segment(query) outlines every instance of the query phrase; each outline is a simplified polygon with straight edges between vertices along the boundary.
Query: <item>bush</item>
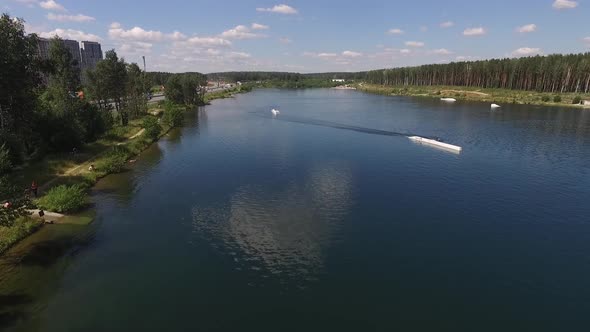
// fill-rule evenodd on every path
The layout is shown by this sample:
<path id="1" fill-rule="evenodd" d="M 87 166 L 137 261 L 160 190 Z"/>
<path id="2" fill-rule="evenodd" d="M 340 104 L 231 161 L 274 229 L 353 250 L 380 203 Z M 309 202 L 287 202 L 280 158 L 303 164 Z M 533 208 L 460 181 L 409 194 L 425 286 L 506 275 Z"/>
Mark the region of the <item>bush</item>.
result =
<path id="1" fill-rule="evenodd" d="M 167 103 L 166 108 L 166 109 L 163 115 L 162 120 L 163 123 L 171 127 L 174 127 L 181 126 L 183 122 L 184 118 L 183 111 L 179 108 L 173 105 Z"/>
<path id="2" fill-rule="evenodd" d="M 82 185 L 74 185 L 70 186 L 64 185 L 60 185 L 49 190 L 46 195 L 36 201 L 37 206 L 42 209 L 54 212 L 62 213 L 78 211 L 87 204 L 87 195 Z"/>
<path id="3" fill-rule="evenodd" d="M 96 167 L 96 171 L 108 174 L 121 172 L 125 165 L 129 156 L 129 152 L 125 147 L 119 146 L 115 146 L 103 157 L 97 162 Z"/>
<path id="4" fill-rule="evenodd" d="M 144 135 L 153 141 L 154 140 L 158 139 L 159 136 L 162 130 L 162 128 L 155 117 L 150 116 L 146 116 L 143 121 L 143 125 L 142 125 L 145 130 L 145 131 Z"/>
<path id="5" fill-rule="evenodd" d="M 546 95 L 542 96 L 542 101 L 544 102 L 548 102 L 550 101 L 550 97 Z"/>
<path id="6" fill-rule="evenodd" d="M 580 104 L 582 100 L 581 96 L 575 96 L 572 101 L 572 104 Z"/>
<path id="7" fill-rule="evenodd" d="M 562 100 L 561 96 L 557 95 L 553 98 L 553 100 L 556 104 L 557 103 L 561 102 Z"/>

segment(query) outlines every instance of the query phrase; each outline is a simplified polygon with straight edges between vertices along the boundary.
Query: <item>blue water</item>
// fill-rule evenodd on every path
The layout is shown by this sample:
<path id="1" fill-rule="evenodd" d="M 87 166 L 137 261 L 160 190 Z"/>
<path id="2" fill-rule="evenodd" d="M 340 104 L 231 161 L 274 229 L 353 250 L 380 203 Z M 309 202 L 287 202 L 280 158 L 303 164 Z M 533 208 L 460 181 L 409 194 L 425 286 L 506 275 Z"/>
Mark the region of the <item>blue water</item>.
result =
<path id="1" fill-rule="evenodd" d="M 41 295 L 32 298 L 25 314 L 13 325 L 16 330 L 47 331 L 395 331 L 587 331 L 590 320 L 590 111 L 507 104 L 497 111 L 490 111 L 489 104 L 460 102 L 448 105 L 432 99 L 368 95 L 356 91 L 316 90 L 259 90 L 214 103 L 187 114 L 186 125 L 143 154 L 131 171 L 106 178 L 93 191 L 97 220 L 79 237 L 82 243 L 38 271 L 40 279 L 49 270 L 53 278 Z M 437 138 L 464 148 L 460 154 L 413 143 L 402 133 Z M 282 113 L 273 120 L 269 109 L 278 107 Z"/>

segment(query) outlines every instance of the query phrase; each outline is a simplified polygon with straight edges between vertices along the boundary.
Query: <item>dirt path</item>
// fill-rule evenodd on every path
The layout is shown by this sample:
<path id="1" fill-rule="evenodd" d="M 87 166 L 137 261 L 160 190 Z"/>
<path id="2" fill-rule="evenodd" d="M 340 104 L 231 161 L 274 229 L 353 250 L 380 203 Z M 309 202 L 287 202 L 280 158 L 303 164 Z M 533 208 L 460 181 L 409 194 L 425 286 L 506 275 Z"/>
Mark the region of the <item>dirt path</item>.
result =
<path id="1" fill-rule="evenodd" d="M 57 175 L 51 180 L 45 183 L 39 187 L 39 192 L 45 191 L 51 187 L 59 178 L 76 174 L 82 171 L 90 166 L 92 160 L 96 159 L 100 155 L 105 151 L 102 152 L 95 155 L 91 156 L 80 164 L 73 167 L 67 170 L 61 175 Z M 121 145 L 126 144 L 130 141 L 140 136 L 144 133 L 145 129 L 141 128 L 143 129 L 140 130 L 132 136 L 128 138 L 126 142 L 116 144 Z"/>

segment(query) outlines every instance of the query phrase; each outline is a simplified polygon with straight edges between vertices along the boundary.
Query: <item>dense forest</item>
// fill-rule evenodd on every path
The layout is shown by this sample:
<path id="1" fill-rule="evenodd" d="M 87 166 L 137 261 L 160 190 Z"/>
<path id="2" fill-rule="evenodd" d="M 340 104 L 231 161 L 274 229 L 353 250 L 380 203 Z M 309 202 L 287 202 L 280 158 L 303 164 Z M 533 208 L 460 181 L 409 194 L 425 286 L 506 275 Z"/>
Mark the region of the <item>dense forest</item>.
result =
<path id="1" fill-rule="evenodd" d="M 321 80 L 328 81 L 335 78 L 349 80 L 364 81 L 368 83 L 393 86 L 400 85 L 428 86 L 435 85 L 460 86 L 484 88 L 497 88 L 515 90 L 532 90 L 541 92 L 562 93 L 566 92 L 585 93 L 590 93 L 590 53 L 583 54 L 557 55 L 485 60 L 469 62 L 455 62 L 448 64 L 435 64 L 411 67 L 375 70 L 367 72 L 338 72 L 305 74 L 285 72 L 235 72 L 213 73 L 207 75 L 209 80 L 242 81 L 242 82 L 263 81 L 274 86 L 297 87 L 322 86 L 330 84 L 324 82 L 320 84 Z"/>
<path id="2" fill-rule="evenodd" d="M 539 56 L 513 59 L 502 59 L 427 65 L 411 67 L 377 70 L 368 72 L 365 79 L 368 83 L 384 85 L 409 85 L 424 86 L 437 85 L 462 86 L 484 88 L 496 88 L 516 90 L 532 90 L 542 92 L 562 93 L 566 92 L 585 93 L 590 92 L 590 53 L 578 54 Z"/>
<path id="3" fill-rule="evenodd" d="M 342 79 L 350 80 L 355 79 L 364 79 L 366 76 L 366 72 L 340 72 L 318 73 L 306 74 L 287 72 L 267 72 L 245 71 L 243 72 L 229 72 L 213 73 L 207 74 L 207 79 L 214 81 L 220 80 L 232 82 L 242 81 L 240 82 L 267 81 L 303 81 L 313 79 L 321 80 Z"/>
<path id="4" fill-rule="evenodd" d="M 146 77 L 148 81 L 155 85 L 164 86 L 172 76 L 187 75 L 193 77 L 197 80 L 202 82 L 206 81 L 207 77 L 203 74 L 196 72 L 190 72 L 179 74 L 172 73 L 166 72 L 147 72 Z"/>

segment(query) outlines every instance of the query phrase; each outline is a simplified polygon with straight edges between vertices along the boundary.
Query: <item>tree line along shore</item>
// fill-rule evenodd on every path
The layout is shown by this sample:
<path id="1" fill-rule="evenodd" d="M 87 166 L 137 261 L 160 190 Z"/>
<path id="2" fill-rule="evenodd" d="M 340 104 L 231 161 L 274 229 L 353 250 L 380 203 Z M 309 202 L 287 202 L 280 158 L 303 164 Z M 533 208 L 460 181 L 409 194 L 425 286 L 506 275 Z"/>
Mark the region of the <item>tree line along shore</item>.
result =
<path id="1" fill-rule="evenodd" d="M 106 52 L 105 58 L 98 63 L 95 69 L 80 74 L 80 66 L 58 37 L 51 40 L 48 59 L 42 59 L 38 53 L 38 36 L 25 33 L 23 21 L 4 14 L 0 19 L 0 43 L 3 49 L 0 53 L 0 171 L 0 253 L 40 227 L 42 219 L 31 217 L 30 210 L 34 208 L 61 213 L 74 213 L 88 206 L 88 190 L 101 178 L 109 174 L 122 171 L 138 154 L 173 128 L 181 125 L 186 111 L 214 99 L 227 97 L 234 93 L 248 90 L 246 86 L 206 94 L 206 76 L 199 73 L 168 74 L 146 73 L 135 63 L 128 63 L 113 50 Z M 153 90 L 158 90 L 165 85 L 165 100 L 152 104 L 149 100 Z"/>

